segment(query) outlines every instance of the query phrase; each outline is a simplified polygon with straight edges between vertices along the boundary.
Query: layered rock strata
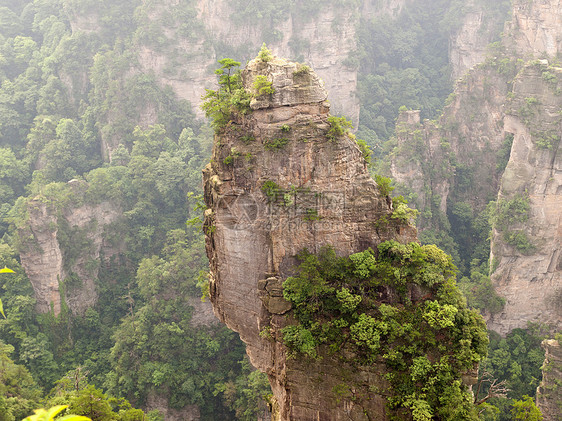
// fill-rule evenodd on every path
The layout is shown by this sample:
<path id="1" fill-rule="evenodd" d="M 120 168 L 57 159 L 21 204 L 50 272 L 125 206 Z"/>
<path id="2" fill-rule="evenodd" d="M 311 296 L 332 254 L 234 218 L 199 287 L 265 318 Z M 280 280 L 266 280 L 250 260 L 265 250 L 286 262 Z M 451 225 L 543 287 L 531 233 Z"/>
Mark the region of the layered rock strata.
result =
<path id="1" fill-rule="evenodd" d="M 447 216 L 451 202 L 468 202 L 478 213 L 497 195 L 501 174 L 498 164 L 498 152 L 505 140 L 503 107 L 510 87 L 506 76 L 497 72 L 497 63 L 492 61 L 473 70 L 457 83 L 455 91 L 450 97 L 442 115 L 437 121 L 420 121 L 419 111 L 403 111 L 397 119 L 396 132 L 397 145 L 386 170 L 399 185 L 398 192 L 408 197 L 411 205 L 421 211 L 417 226 L 421 229 L 433 228 L 440 215 Z"/>
<path id="2" fill-rule="evenodd" d="M 297 64 L 276 58 L 266 63 L 256 59 L 242 73 L 246 89 L 250 90 L 257 75 L 266 75 L 276 92 L 252 101 L 252 114 L 234 119 L 216 138 L 212 161 L 204 171 L 205 199 L 209 208 L 204 215 L 211 272 L 211 298 L 216 315 L 231 328 L 239 333 L 253 364 L 268 374 L 278 406 L 278 420 L 330 420 L 365 419 L 364 411 L 377 419 L 386 419 L 384 398 L 375 395 L 366 408 L 334 395 L 335 386 L 349 375 L 362 379 L 364 387 L 381 385 L 382 368 L 375 366 L 361 370 L 343 365 L 330 357 L 314 362 L 288 359 L 284 345 L 267 338 L 262 332 L 268 326 L 278 330 L 288 323 L 286 316 L 292 307 L 283 299 L 282 282 L 294 272 L 298 253 L 305 249 L 317 253 L 323 246 L 332 245 L 340 256 L 370 248 L 390 238 L 403 242 L 416 240 L 415 228 L 390 218 L 392 203 L 380 194 L 368 171 L 360 150 L 352 138 L 347 135 L 331 139 L 326 136 L 330 128 L 326 91 L 317 75 Z M 376 224 L 384 217 L 388 217 L 388 224 Z"/>
<path id="3" fill-rule="evenodd" d="M 507 104 L 504 130 L 514 136 L 510 159 L 502 178 L 498 201 L 506 203 L 518 197 L 528 204 L 525 217 L 521 221 L 511 220 L 509 228 L 493 230 L 491 258 L 494 284 L 498 293 L 506 299 L 506 305 L 503 311 L 493 317 L 489 324 L 490 328 L 504 334 L 517 327 L 525 327 L 528 321 L 540 321 L 558 329 L 562 326 L 562 159 L 560 148 L 561 118 L 559 112 L 562 106 L 562 99 L 559 94 L 562 84 L 562 68 L 549 67 L 546 63 L 537 62 L 524 68 L 515 80 L 512 98 Z"/>
<path id="4" fill-rule="evenodd" d="M 551 57 L 557 57 L 562 50 L 562 33 L 560 30 L 562 23 L 562 2 L 559 0 L 536 0 L 532 1 L 522 0 L 515 0 L 513 3 L 512 19 L 507 24 L 505 29 L 506 37 L 505 36 L 506 44 L 522 58 L 527 59 Z"/>
<path id="5" fill-rule="evenodd" d="M 489 44 L 495 41 L 499 41 L 504 24 L 507 19 L 507 9 L 501 2 L 494 6 L 487 5 L 477 0 L 468 0 L 464 6 L 465 12 L 458 30 L 454 31 L 451 35 L 449 45 L 449 60 L 451 67 L 452 80 L 456 80 L 464 75 L 471 69 L 485 60 L 488 50 Z"/>

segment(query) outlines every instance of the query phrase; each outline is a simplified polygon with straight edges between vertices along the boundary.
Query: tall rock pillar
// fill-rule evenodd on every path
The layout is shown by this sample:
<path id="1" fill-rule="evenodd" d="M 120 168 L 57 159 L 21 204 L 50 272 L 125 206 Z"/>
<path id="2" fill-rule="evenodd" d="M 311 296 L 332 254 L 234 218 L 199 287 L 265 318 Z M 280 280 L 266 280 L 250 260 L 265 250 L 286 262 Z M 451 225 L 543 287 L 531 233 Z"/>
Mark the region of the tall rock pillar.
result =
<path id="1" fill-rule="evenodd" d="M 216 315 L 232 329 L 238 332 L 254 365 L 268 374 L 276 400 L 278 420 L 349 420 L 386 419 L 385 398 L 377 395 L 362 407 L 347 399 L 337 399 L 336 388 L 342 377 L 350 374 L 361 377 L 367 387 L 380 385 L 382 372 L 375 366 L 363 370 L 356 367 L 346 367 L 328 358 L 313 362 L 287 358 L 286 348 L 279 342 L 268 337 L 268 327 L 281 328 L 289 323 L 290 304 L 283 299 L 282 282 L 294 272 L 298 253 L 305 249 L 314 253 L 327 245 L 332 245 L 339 256 L 372 248 L 389 239 L 407 242 L 416 240 L 416 228 L 392 218 L 392 203 L 379 190 L 370 176 L 360 148 L 350 135 L 331 136 L 327 95 L 320 79 L 308 67 L 277 58 L 267 62 L 257 59 L 250 62 L 242 74 L 245 90 L 252 91 L 257 75 L 265 76 L 275 91 L 252 100 L 250 115 L 236 117 L 216 136 L 212 160 L 204 171 L 205 199 L 208 208 L 205 214 L 206 245 L 211 269 L 211 299 Z M 365 413 L 376 414 L 375 418 L 366 418 Z"/>

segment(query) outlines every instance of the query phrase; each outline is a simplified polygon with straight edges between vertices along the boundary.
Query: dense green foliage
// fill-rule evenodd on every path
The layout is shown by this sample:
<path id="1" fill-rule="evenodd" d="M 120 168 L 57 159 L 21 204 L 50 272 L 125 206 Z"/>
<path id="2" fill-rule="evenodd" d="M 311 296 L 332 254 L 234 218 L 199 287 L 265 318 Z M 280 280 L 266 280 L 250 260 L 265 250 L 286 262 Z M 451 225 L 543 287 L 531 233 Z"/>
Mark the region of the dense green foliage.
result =
<path id="1" fill-rule="evenodd" d="M 0 421 L 18 421 L 38 407 L 65 404 L 93 418 L 81 409 L 99 404 L 99 419 L 136 420 L 140 413 L 126 402 L 105 394 L 124 395 L 138 406 L 155 390 L 164 390 L 174 408 L 193 402 L 201 407 L 203 419 L 254 420 L 261 395 L 268 391 L 266 378 L 249 367 L 240 340 L 223 328 L 198 326 L 193 321 L 193 301 L 199 298 L 196 286 L 206 265 L 201 235 L 184 226 L 185 219 L 199 215 L 189 209 L 186 192 L 200 192 L 200 171 L 210 155 L 212 133 L 195 119 L 189 103 L 178 98 L 164 82 L 190 79 L 189 54 L 179 46 L 188 43 L 218 56 L 228 55 L 242 61 L 254 54 L 254 45 L 229 46 L 224 39 L 214 39 L 197 16 L 196 2 L 183 0 L 163 7 L 156 1 L 124 0 L 7 0 L 0 7 L 0 266 L 14 269 L 14 275 L 0 274 L 0 295 L 7 318 L 0 318 L 0 357 L 3 366 L 0 384 Z M 436 117 L 451 87 L 447 65 L 447 40 L 469 6 L 460 0 L 416 1 L 409 2 L 397 18 L 383 17 L 361 22 L 358 51 L 350 52 L 346 65 L 360 68 L 357 94 L 362 106 L 358 145 L 368 162 L 372 145 L 378 158 L 384 153 L 378 146 L 391 135 L 399 106 L 422 109 L 422 117 Z M 127 244 L 123 253 L 108 260 L 101 255 L 97 280 L 98 304 L 81 315 L 73 315 L 64 304 L 60 316 L 36 314 L 33 290 L 20 264 L 18 253 L 26 239 L 29 216 L 27 206 L 34 198 L 54 208 L 57 232 L 67 271 L 92 244 L 88 237 L 93 225 L 77 230 L 63 218 L 66 210 L 108 202 L 121 208 L 125 217 L 106 228 L 107 242 Z M 459 283 L 471 307 L 494 312 L 503 305 L 491 288 L 487 264 L 490 223 L 520 252 L 530 251 L 532 244 L 506 221 L 515 216 L 524 224 L 525 202 L 517 198 L 492 204 L 492 211 L 475 211 L 464 201 L 450 203 L 448 216 L 438 212 L 440 197 L 433 195 L 427 208 L 419 211 L 433 228 L 420 234 L 424 242 L 437 244 L 452 253 L 464 276 Z M 510 401 L 494 401 L 502 420 L 510 419 L 511 409 L 525 410 L 524 393 L 533 396 L 541 362 L 538 334 L 532 330 L 518 331 L 503 340 L 492 335 L 489 369 L 496 377 L 509 380 Z M 351 275 L 349 284 L 333 286 L 342 279 L 330 279 L 316 294 L 333 287 L 329 311 L 340 310 L 341 319 L 354 326 L 352 345 L 368 360 L 370 353 L 400 338 L 401 331 L 384 333 L 382 323 L 409 322 L 404 314 L 380 305 L 361 319 L 353 314 L 370 300 L 359 300 L 359 275 Z M 231 0 L 233 22 L 255 22 L 263 32 L 263 41 L 272 42 L 283 36 L 275 26 L 291 18 L 295 28 L 313 20 L 325 7 L 353 9 L 358 0 L 303 1 Z M 207 111 L 217 130 L 236 113 L 247 113 L 250 95 L 241 89 L 237 61 L 224 59 L 218 72 L 219 89 L 207 93 Z M 287 339 L 309 356 L 319 355 L 316 333 L 322 326 L 311 326 L 287 332 Z M 451 157 L 435 171 L 454 171 L 458 186 L 471 183 L 469 171 Z M 288 43 L 294 58 L 303 62 L 311 43 L 295 33 Z M 148 52 L 155 61 L 166 55 L 160 75 L 145 71 L 138 55 Z M 429 317 L 429 308 L 419 308 L 421 329 L 430 333 L 442 319 Z M 423 401 L 434 402 L 435 394 L 398 403 L 423 414 Z M 262 187 L 272 202 L 285 193 L 275 183 L 266 181 Z M 335 138 L 348 130 L 346 120 L 333 117 L 330 132 Z M 62 294 L 80 286 L 81 279 L 71 273 L 61 283 Z M 504 12 L 507 1 L 488 2 L 485 18 Z M 532 137 L 539 147 L 552 148 L 554 132 Z M 498 159 L 498 172 L 506 166 L 511 144 L 508 136 Z M 268 140 L 267 147 L 281 154 L 287 139 L 282 136 Z M 272 94 L 271 86 L 262 77 L 255 86 L 255 96 Z M 535 112 L 536 99 L 529 97 L 519 112 L 524 117 Z M 427 368 L 420 356 L 406 353 L 404 359 L 419 369 Z M 512 72 L 513 59 L 498 59 L 499 71 Z M 397 218 L 410 219 L 407 209 L 394 200 Z M 379 189 L 386 195 L 392 190 L 390 180 L 378 178 Z M 443 382 L 449 374 L 433 364 L 432 373 Z M 554 73 L 546 69 L 541 76 L 554 88 Z M 272 56 L 264 46 L 259 56 L 266 63 Z M 413 373 L 399 378 L 410 388 Z M 73 178 L 80 182 L 78 191 L 66 184 Z M 416 139 L 408 145 L 415 153 L 421 144 Z M 162 420 L 154 413 L 145 415 L 149 421 Z M 308 73 L 311 68 L 302 64 L 296 72 Z M 331 271 L 329 263 L 317 272 Z"/>
<path id="2" fill-rule="evenodd" d="M 544 361 L 544 352 L 540 346 L 541 341 L 547 336 L 548 329 L 543 326 L 532 324 L 526 329 L 515 329 L 504 338 L 493 332 L 490 335 L 490 349 L 488 357 L 481 366 L 481 372 L 491 373 L 498 381 L 505 381 L 508 390 L 507 399 L 493 398 L 488 401 L 500 409 L 496 418 L 490 418 L 499 421 L 510 421 L 514 419 L 528 419 L 515 417 L 518 410 L 527 408 L 530 412 L 535 413 L 536 409 L 528 403 L 528 396 L 534 396 L 541 377 L 541 367 Z M 486 387 L 483 387 L 482 394 L 487 392 Z"/>
<path id="3" fill-rule="evenodd" d="M 0 337 L 5 370 L 0 396 L 0 420 L 20 420 L 42 406 L 65 404 L 76 414 L 83 414 L 95 420 L 160 420 L 158 413 L 143 414 L 125 401 L 106 395 L 127 396 L 136 405 L 144 404 L 148 393 L 159 393 L 174 409 L 193 402 L 201 407 L 202 419 L 246 419 L 257 411 L 261 396 L 268 392 L 263 375 L 253 372 L 245 361 L 243 345 L 237 337 L 220 325 L 202 326 L 193 321 L 193 308 L 201 293 L 195 286 L 206 264 L 201 234 L 186 229 L 185 220 L 196 215 L 189 208 L 187 192 L 201 192 L 201 170 L 209 158 L 213 132 L 196 120 L 188 102 L 181 99 L 153 73 L 144 71 L 139 62 L 139 50 L 146 45 L 173 56 L 176 41 L 161 32 L 162 25 L 173 25 L 177 35 L 190 37 L 199 30 L 193 2 L 180 2 L 154 14 L 154 2 L 79 0 L 5 1 L 0 12 L 0 264 L 13 269 L 15 274 L 0 274 L 0 295 L 7 318 L 0 320 Z M 56 220 L 46 229 L 55 230 L 64 260 L 65 279 L 61 279 L 62 313 L 36 314 L 33 289 L 20 264 L 17 253 L 24 247 L 34 247 L 27 208 L 44 203 Z M 104 228 L 104 241 L 121 251 L 118 255 L 88 262 L 88 267 L 96 273 L 97 304 L 82 314 L 72 314 L 64 298 L 83 283 L 72 267 L 89 253 L 96 221 L 78 229 L 65 218 L 74 209 L 104 205 L 122 211 L 123 217 Z M 177 60 L 164 70 L 168 76 L 187 77 L 177 70 L 181 57 L 176 53 Z M 227 83 L 235 79 L 228 66 L 220 78 Z M 173 290 L 180 295 L 152 294 L 156 288 Z M 81 380 L 74 385 L 69 376 L 79 371 Z"/>
<path id="4" fill-rule="evenodd" d="M 535 247 L 523 229 L 519 227 L 528 220 L 529 216 L 528 214 L 530 209 L 529 198 L 523 195 L 517 195 L 511 199 L 499 199 L 495 204 L 495 210 L 492 215 L 491 222 L 492 226 L 502 234 L 502 239 L 508 244 L 514 247 L 519 251 L 523 253 L 528 253 L 534 250 Z"/>
<path id="5" fill-rule="evenodd" d="M 235 113 L 245 114 L 249 112 L 250 96 L 242 85 L 240 73 L 236 68 L 240 66 L 240 62 L 227 58 L 219 60 L 221 67 L 214 72 L 219 76 L 219 88 L 216 90 L 207 89 L 206 94 L 203 98 L 204 102 L 201 107 L 205 112 L 208 118 L 212 119 L 212 125 L 218 133 L 233 117 Z M 257 81 L 258 85 L 255 88 L 258 95 L 265 93 L 273 93 L 271 86 L 265 79 L 261 84 Z"/>
<path id="6" fill-rule="evenodd" d="M 385 15 L 362 20 L 358 38 L 359 43 L 357 51 L 350 53 L 348 64 L 359 68 L 358 94 L 361 104 L 359 136 L 374 148 L 377 157 L 382 153 L 381 144 L 394 132 L 395 120 L 400 107 L 421 110 L 422 118 L 434 118 L 438 116 L 446 98 L 452 90 L 449 62 L 449 45 L 451 34 L 459 28 L 464 14 L 470 10 L 472 6 L 461 0 L 436 0 L 429 3 L 422 1 L 407 2 L 396 18 Z M 487 30 L 489 25 L 496 24 L 498 38 L 503 26 L 503 22 L 510 7 L 510 1 L 503 0 L 498 2 L 478 1 L 485 4 L 484 24 L 482 30 Z"/>
<path id="7" fill-rule="evenodd" d="M 369 250 L 339 259 L 332 249 L 324 249 L 319 256 L 304 252 L 300 255 L 301 263 L 297 277 L 289 277 L 284 283 L 284 297 L 292 303 L 297 324 L 286 326 L 282 331 L 284 342 L 295 355 L 303 355 L 310 358 L 319 358 L 325 353 L 335 353 L 345 360 L 347 353 L 338 353 L 345 348 L 361 364 L 370 364 L 382 360 L 389 371 L 385 376 L 391 386 L 392 397 L 388 403 L 390 410 L 408 408 L 416 421 L 433 419 L 456 420 L 478 419 L 467 389 L 460 380 L 462 374 L 474 368 L 486 354 L 488 341 L 483 320 L 475 311 L 467 309 L 460 293 L 455 286 L 455 269 L 450 257 L 434 246 L 421 246 L 416 243 L 404 245 L 391 240 L 379 245 L 377 252 Z M 417 299 L 414 291 L 418 288 L 422 289 Z"/>
<path id="8" fill-rule="evenodd" d="M 128 396 L 138 402 L 144 402 L 149 394 L 156 390 L 167 390 L 170 404 L 174 409 L 194 404 L 199 405 L 203 419 L 229 419 L 231 409 L 222 402 L 223 395 L 216 392 L 226 390 L 225 384 L 240 382 L 252 373 L 248 365 L 239 363 L 245 349 L 234 333 L 219 325 L 209 327 L 193 325 L 193 301 L 198 294 L 197 280 L 201 265 L 203 251 L 201 233 L 191 233 L 198 238 L 189 238 L 182 229 L 168 232 L 168 240 L 161 258 L 155 256 L 145 259 L 140 263 L 137 274 L 140 297 L 145 303 L 125 318 L 114 334 L 115 344 L 111 351 L 111 360 L 115 368 L 108 376 L 106 383 L 115 394 Z M 255 401 L 250 401 L 234 409 L 241 412 L 256 410 Z M 268 389 L 260 390 L 262 396 Z M 241 392 L 237 390 L 229 392 L 236 394 Z"/>

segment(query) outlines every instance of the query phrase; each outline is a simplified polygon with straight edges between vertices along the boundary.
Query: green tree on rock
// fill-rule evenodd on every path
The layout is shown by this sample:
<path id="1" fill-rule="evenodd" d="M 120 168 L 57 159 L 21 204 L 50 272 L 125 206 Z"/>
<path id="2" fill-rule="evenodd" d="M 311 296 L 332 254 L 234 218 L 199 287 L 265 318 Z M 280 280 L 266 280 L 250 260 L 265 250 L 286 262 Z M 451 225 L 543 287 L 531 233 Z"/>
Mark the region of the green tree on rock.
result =
<path id="1" fill-rule="evenodd" d="M 220 68 L 215 71 L 219 78 L 219 90 L 214 90 L 207 89 L 205 94 L 202 98 L 204 101 L 201 107 L 205 112 L 208 117 L 212 119 L 212 125 L 217 132 L 229 122 L 235 113 L 245 114 L 249 112 L 250 97 L 243 87 L 240 72 L 240 70 L 235 70 L 235 68 L 240 66 L 241 63 L 229 58 L 219 59 Z"/>

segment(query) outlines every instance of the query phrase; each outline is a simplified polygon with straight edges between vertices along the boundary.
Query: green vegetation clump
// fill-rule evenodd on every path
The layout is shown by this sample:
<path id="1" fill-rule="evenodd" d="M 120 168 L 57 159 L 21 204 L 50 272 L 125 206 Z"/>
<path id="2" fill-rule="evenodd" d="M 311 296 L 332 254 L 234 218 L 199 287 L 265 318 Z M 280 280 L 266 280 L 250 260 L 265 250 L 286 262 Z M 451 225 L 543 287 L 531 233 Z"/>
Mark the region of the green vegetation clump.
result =
<path id="1" fill-rule="evenodd" d="M 272 86 L 272 82 L 267 79 L 267 76 L 262 75 L 258 75 L 255 80 L 253 86 L 256 93 L 255 95 L 257 99 L 262 96 L 267 95 L 274 94 L 275 90 Z"/>
<path id="2" fill-rule="evenodd" d="M 293 73 L 293 76 L 301 76 L 305 75 L 310 74 L 312 70 L 308 65 L 302 64 L 298 64 L 297 67 L 297 71 L 296 69 Z"/>
<path id="3" fill-rule="evenodd" d="M 496 170 L 499 172 L 503 172 L 508 164 L 511 153 L 512 146 L 514 138 L 514 134 L 510 133 L 506 133 L 504 140 L 501 147 L 498 151 L 496 155 Z"/>
<path id="4" fill-rule="evenodd" d="M 367 365 L 383 361 L 387 370 L 385 377 L 390 384 L 388 405 L 390 412 L 407 409 L 416 421 L 435 419 L 452 419 L 474 420 L 478 419 L 470 394 L 461 381 L 461 375 L 473 369 L 486 356 L 488 341 L 484 322 L 476 312 L 467 308 L 463 298 L 455 285 L 455 269 L 450 257 L 433 245 L 401 244 L 395 241 L 388 241 L 379 245 L 376 252 L 370 249 L 347 257 L 337 257 L 333 249 L 325 247 L 318 256 L 304 251 L 298 256 L 301 262 L 297 275 L 288 278 L 283 285 L 284 298 L 291 302 L 296 323 L 282 329 L 283 339 L 292 355 L 316 359 L 328 354 L 354 365 Z M 418 289 L 419 299 L 411 293 Z"/>
<path id="5" fill-rule="evenodd" d="M 206 93 L 202 98 L 204 101 L 200 107 L 205 111 L 207 117 L 213 120 L 211 124 L 217 132 L 224 128 L 229 121 L 231 121 L 235 114 L 239 114 L 243 115 L 250 112 L 250 96 L 246 91 L 242 85 L 240 71 L 234 69 L 240 66 L 240 62 L 227 58 L 219 60 L 221 67 L 215 71 L 219 78 L 219 90 L 214 90 L 206 89 Z"/>
<path id="6" fill-rule="evenodd" d="M 352 127 L 352 123 L 344 117 L 329 116 L 327 120 L 330 126 L 330 128 L 326 136 L 332 141 L 339 137 L 343 136 Z"/>
<path id="7" fill-rule="evenodd" d="M 490 214 L 490 222 L 493 227 L 501 233 L 503 241 L 512 246 L 522 253 L 526 254 L 533 251 L 535 247 L 524 230 L 513 227 L 525 223 L 529 218 L 530 205 L 528 196 L 519 194 L 511 199 L 499 199 L 495 204 L 495 212 Z"/>
<path id="8" fill-rule="evenodd" d="M 552 150 L 560 141 L 560 137 L 559 133 L 545 132 L 534 134 L 533 138 L 538 148 L 541 149 Z"/>
<path id="9" fill-rule="evenodd" d="M 490 279 L 488 266 L 487 263 L 479 264 L 479 260 L 474 260 L 472 264 L 470 275 L 462 277 L 459 282 L 459 288 L 465 296 L 469 307 L 478 309 L 482 312 L 497 313 L 501 311 L 505 304 L 505 299 L 499 296 L 494 289 Z"/>
<path id="10" fill-rule="evenodd" d="M 226 165 L 231 165 L 234 161 L 237 158 L 242 154 L 235 148 L 231 148 L 230 154 L 224 158 L 223 163 Z"/>
<path id="11" fill-rule="evenodd" d="M 263 144 L 265 149 L 274 151 L 277 150 L 282 149 L 288 142 L 289 144 L 289 139 L 287 138 L 276 138 L 274 139 L 266 139 Z"/>
<path id="12" fill-rule="evenodd" d="M 389 196 L 395 188 L 390 184 L 392 184 L 392 180 L 390 178 L 386 177 L 376 174 L 375 177 L 375 181 L 379 190 L 380 194 L 384 196 Z"/>
<path id="13" fill-rule="evenodd" d="M 279 196 L 280 197 L 283 193 L 283 191 L 279 185 L 273 181 L 269 180 L 268 180 L 263 183 L 263 184 L 261 189 L 267 197 L 269 202 L 275 202 Z"/>
<path id="14" fill-rule="evenodd" d="M 258 58 L 262 61 L 264 62 L 268 62 L 272 60 L 273 58 L 273 56 L 270 51 L 267 47 L 265 42 L 264 42 L 258 54 Z"/>

